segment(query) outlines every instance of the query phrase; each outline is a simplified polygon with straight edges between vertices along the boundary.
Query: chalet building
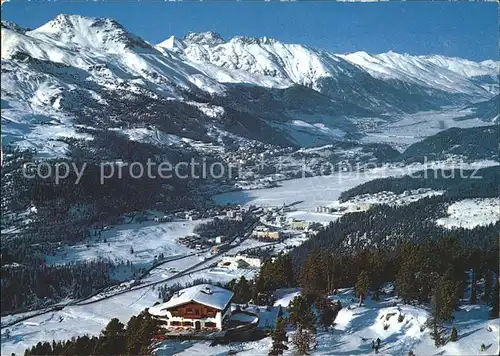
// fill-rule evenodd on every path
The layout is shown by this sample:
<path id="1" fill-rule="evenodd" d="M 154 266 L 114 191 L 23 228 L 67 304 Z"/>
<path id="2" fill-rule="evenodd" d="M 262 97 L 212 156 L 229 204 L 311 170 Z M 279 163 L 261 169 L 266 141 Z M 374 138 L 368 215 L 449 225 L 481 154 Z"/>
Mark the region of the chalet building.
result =
<path id="1" fill-rule="evenodd" d="M 207 284 L 203 284 L 187 288 L 176 292 L 169 301 L 149 308 L 149 313 L 158 319 L 163 322 L 164 327 L 171 329 L 179 328 L 197 330 L 222 330 L 228 321 L 231 314 L 230 302 L 233 296 L 233 292 L 219 287 Z"/>

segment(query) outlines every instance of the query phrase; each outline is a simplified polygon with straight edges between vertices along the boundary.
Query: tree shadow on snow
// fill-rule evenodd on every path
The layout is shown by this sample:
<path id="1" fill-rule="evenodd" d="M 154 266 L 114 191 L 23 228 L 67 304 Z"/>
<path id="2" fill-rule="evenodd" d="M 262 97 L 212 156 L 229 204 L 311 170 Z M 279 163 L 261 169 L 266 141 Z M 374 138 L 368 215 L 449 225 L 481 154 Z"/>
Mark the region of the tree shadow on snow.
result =
<path id="1" fill-rule="evenodd" d="M 371 326 L 375 323 L 378 317 L 379 313 L 379 309 L 368 309 L 365 311 L 354 315 L 353 319 L 351 320 L 349 329 L 349 333 L 353 333 Z"/>
<path id="2" fill-rule="evenodd" d="M 460 338 L 464 338 L 473 334 L 483 329 L 481 328 L 477 328 L 477 329 L 470 331 L 466 333 L 460 335 L 459 333 L 459 336 Z"/>

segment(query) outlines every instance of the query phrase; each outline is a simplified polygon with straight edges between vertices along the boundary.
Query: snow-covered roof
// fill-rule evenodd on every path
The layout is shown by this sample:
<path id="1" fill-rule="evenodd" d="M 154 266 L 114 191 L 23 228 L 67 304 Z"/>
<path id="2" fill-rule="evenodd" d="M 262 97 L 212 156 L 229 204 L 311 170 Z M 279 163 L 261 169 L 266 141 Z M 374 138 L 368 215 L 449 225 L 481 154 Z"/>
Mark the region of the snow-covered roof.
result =
<path id="1" fill-rule="evenodd" d="M 233 292 L 219 287 L 207 284 L 202 284 L 180 290 L 174 294 L 171 299 L 164 303 L 149 308 L 149 313 L 153 315 L 162 316 L 166 316 L 166 310 L 171 308 L 191 302 L 202 304 L 222 311 L 230 301 L 234 294 Z"/>

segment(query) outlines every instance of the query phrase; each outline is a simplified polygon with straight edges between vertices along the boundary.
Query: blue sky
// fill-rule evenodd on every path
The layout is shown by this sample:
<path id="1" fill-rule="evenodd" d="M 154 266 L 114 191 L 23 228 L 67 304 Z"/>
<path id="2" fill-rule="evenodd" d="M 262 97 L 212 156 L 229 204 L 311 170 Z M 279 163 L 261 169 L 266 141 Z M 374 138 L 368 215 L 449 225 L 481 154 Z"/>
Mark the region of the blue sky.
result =
<path id="1" fill-rule="evenodd" d="M 125 1 L 85 2 L 54 1 L 50 2 L 12 0 L 2 6 L 2 19 L 16 22 L 20 25 L 33 28 L 41 25 L 61 13 L 78 14 L 95 17 L 112 17 L 132 32 L 152 43 L 161 42 L 172 34 L 180 37 L 191 31 L 216 31 L 226 38 L 238 35 L 272 37 L 285 42 L 300 43 L 340 53 L 362 50 L 372 53 L 391 51 L 414 54 L 439 54 L 479 60 L 498 58 L 498 5 L 494 2 L 487 3 L 467 2 L 422 2 L 368 3 L 302 2 L 289 3 L 267 2 L 137 2 Z"/>

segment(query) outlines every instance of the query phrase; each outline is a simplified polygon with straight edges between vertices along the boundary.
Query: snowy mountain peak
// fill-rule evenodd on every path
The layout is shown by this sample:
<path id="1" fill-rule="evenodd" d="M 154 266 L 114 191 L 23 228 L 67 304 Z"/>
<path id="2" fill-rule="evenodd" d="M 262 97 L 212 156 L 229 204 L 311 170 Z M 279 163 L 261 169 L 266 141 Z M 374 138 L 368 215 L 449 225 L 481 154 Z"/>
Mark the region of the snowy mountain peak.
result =
<path id="1" fill-rule="evenodd" d="M 94 18 L 77 15 L 59 14 L 52 20 L 38 28 L 28 32 L 30 36 L 42 39 L 48 38 L 58 41 L 70 44 L 75 44 L 86 47 L 103 47 L 107 49 L 116 48 L 150 48 L 152 47 L 139 37 L 128 32 L 123 26 L 113 19 L 105 18 Z"/>
<path id="2" fill-rule="evenodd" d="M 272 38 L 266 37 L 256 37 L 240 36 L 236 36 L 231 39 L 231 42 L 236 43 L 246 44 L 267 45 L 272 45 L 276 43 L 278 43 L 278 41 Z"/>
<path id="3" fill-rule="evenodd" d="M 201 32 L 197 33 L 195 32 L 191 32 L 186 35 L 183 40 L 190 43 L 194 44 L 210 46 L 215 46 L 226 42 L 219 33 L 210 31 L 206 32 Z"/>
<path id="4" fill-rule="evenodd" d="M 31 30 L 22 27 L 13 22 L 1 20 L 1 27 L 7 29 L 20 33 L 26 33 L 24 32 Z"/>
<path id="5" fill-rule="evenodd" d="M 161 51 L 161 49 L 167 49 L 175 52 L 179 52 L 185 49 L 186 45 L 183 40 L 176 37 L 172 35 L 172 36 L 156 45 L 157 46 L 155 47 Z"/>
<path id="6" fill-rule="evenodd" d="M 230 127 L 241 118 L 244 134 L 259 139 L 268 127 L 283 142 L 292 142 L 307 146 L 340 137 L 347 133 L 358 132 L 358 118 L 433 110 L 452 105 L 464 106 L 488 100 L 498 93 L 498 61 L 476 62 L 439 56 L 411 56 L 391 52 L 376 55 L 363 52 L 340 55 L 298 44 L 287 44 L 268 37 L 259 38 L 238 36 L 226 41 L 215 32 L 191 33 L 180 39 L 173 36 L 153 47 L 113 20 L 70 15 L 60 15 L 37 29 L 27 31 L 9 23 L 2 23 L 2 66 L 9 69 L 2 72 L 2 97 L 13 109 L 19 104 L 23 109 L 2 110 L 2 117 L 13 117 L 12 122 L 17 122 L 21 111 L 23 120 L 30 122 L 41 113 L 48 118 L 59 115 L 71 124 L 74 116 L 83 116 L 83 122 L 92 121 L 81 109 L 105 117 L 109 111 L 100 108 L 137 108 L 136 102 L 146 97 L 154 103 L 147 115 L 155 116 L 159 113 L 174 116 L 180 113 L 190 118 L 176 120 L 172 133 L 196 132 L 196 137 L 202 137 L 205 128 L 198 119 L 198 111 L 209 117 L 214 117 Z M 17 140 L 23 140 L 16 125 L 10 125 L 10 133 Z M 205 104 L 209 99 L 222 108 L 213 115 L 214 110 Z M 135 113 L 133 119 L 142 122 L 144 114 Z M 33 122 L 33 137 L 40 128 Z M 241 134 L 240 125 L 235 125 L 234 133 Z M 45 147 L 45 139 L 40 139 L 40 146 Z M 186 104 L 187 99 L 195 104 Z M 171 104 L 175 100 L 182 104 Z"/>

